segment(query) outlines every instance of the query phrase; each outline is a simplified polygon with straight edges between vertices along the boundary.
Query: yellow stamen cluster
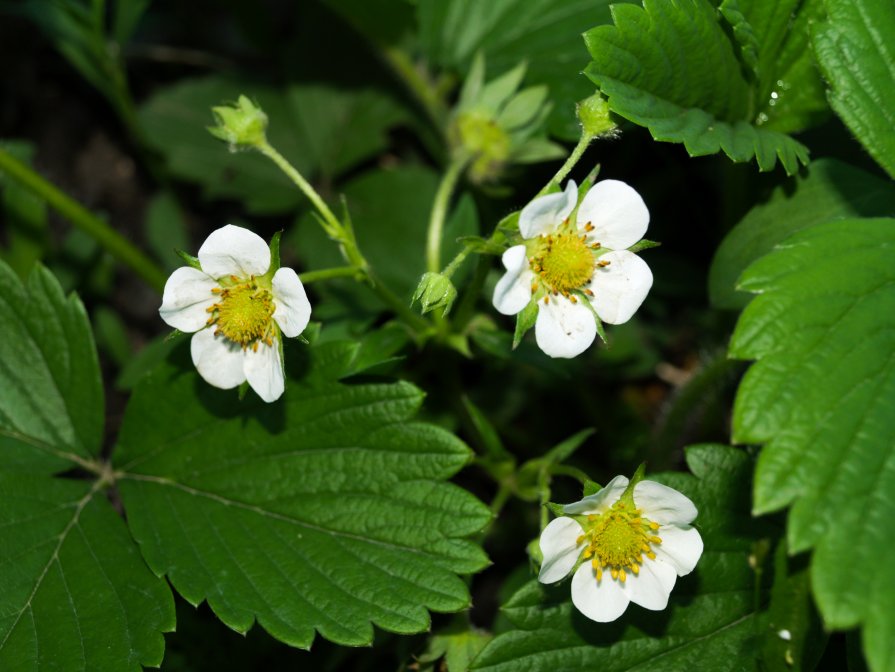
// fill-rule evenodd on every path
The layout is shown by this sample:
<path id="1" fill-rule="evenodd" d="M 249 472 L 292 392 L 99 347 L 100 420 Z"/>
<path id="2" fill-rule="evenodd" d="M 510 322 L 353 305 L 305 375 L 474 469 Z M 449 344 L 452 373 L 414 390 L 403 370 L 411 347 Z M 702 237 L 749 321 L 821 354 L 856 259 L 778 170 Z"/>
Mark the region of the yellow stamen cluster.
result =
<path id="1" fill-rule="evenodd" d="M 533 255 L 529 259 L 529 263 L 537 277 L 531 286 L 532 294 L 537 291 L 541 282 L 545 285 L 547 292 L 544 298 L 544 304 L 549 303 L 549 294 L 557 295 L 561 294 L 574 303 L 579 300 L 572 292 L 581 291 L 592 297 L 593 293 L 587 286 L 591 281 L 596 266 L 605 267 L 609 262 L 595 260 L 594 251 L 600 248 L 600 243 L 588 243 L 586 235 L 570 228 L 567 219 L 560 231 L 540 237 Z M 594 228 L 589 222 L 585 227 L 585 231 L 590 232 Z"/>
<path id="2" fill-rule="evenodd" d="M 657 557 L 651 546 L 660 544 L 662 539 L 654 533 L 660 528 L 658 524 L 643 517 L 640 509 L 632 508 L 622 501 L 618 501 L 604 514 L 587 516 L 584 534 L 578 537 L 577 544 L 585 546 L 582 553 L 582 558 L 590 561 L 595 572 L 597 580 L 601 582 L 604 570 L 608 570 L 612 579 L 625 583 L 628 573 L 639 574 L 644 555 L 651 560 Z"/>
<path id="3" fill-rule="evenodd" d="M 207 322 L 208 325 L 217 325 L 215 332 L 240 345 L 245 350 L 251 346 L 256 352 L 260 343 L 273 346 L 273 316 L 275 305 L 270 290 L 261 286 L 254 277 L 242 282 L 232 275 L 229 280 L 233 284 L 224 288 L 213 288 L 211 292 L 219 297 L 219 301 L 206 309 L 211 315 Z"/>

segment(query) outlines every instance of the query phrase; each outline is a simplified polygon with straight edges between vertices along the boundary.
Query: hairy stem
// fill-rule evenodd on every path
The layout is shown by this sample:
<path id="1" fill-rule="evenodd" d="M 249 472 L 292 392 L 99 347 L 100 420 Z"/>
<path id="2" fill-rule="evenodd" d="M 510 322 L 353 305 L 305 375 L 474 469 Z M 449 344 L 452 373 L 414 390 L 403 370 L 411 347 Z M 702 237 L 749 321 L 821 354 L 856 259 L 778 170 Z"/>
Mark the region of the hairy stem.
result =
<path id="1" fill-rule="evenodd" d="M 446 171 L 439 186 L 431 211 L 428 228 L 426 252 L 427 262 L 427 270 L 437 274 L 441 269 L 440 257 L 444 226 L 451 198 L 454 192 L 459 179 L 467 163 L 467 158 L 459 158 L 453 160 Z"/>
<path id="2" fill-rule="evenodd" d="M 130 268 L 153 288 L 160 292 L 164 289 L 167 275 L 158 265 L 100 218 L 89 211 L 34 171 L 0 148 L 0 170 L 42 200 L 77 227 L 92 237 L 108 252 L 119 261 Z"/>

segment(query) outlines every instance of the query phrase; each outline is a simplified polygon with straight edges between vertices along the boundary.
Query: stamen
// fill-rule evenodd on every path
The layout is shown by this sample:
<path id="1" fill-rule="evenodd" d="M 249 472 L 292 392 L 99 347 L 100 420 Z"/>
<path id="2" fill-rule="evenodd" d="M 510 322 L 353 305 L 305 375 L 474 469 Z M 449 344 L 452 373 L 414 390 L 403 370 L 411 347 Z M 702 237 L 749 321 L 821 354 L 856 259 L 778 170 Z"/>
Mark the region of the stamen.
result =
<path id="1" fill-rule="evenodd" d="M 610 265 L 610 261 L 606 260 L 600 260 L 597 262 L 597 266 L 604 268 Z"/>

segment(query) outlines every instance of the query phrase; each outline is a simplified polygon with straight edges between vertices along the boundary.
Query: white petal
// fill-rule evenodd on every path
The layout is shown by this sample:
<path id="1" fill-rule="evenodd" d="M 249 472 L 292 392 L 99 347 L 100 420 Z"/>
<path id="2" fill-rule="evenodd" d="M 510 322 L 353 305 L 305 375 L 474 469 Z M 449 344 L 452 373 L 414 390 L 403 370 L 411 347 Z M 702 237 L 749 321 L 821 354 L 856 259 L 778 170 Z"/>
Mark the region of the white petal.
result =
<path id="1" fill-rule="evenodd" d="M 652 546 L 660 560 L 672 567 L 678 576 L 684 576 L 693 571 L 703 551 L 703 542 L 699 533 L 695 528 L 688 526 L 669 525 L 660 527 L 657 534 L 662 540 L 661 544 Z"/>
<path id="2" fill-rule="evenodd" d="M 228 340 L 222 335 L 214 336 L 214 326 L 196 332 L 191 340 L 191 350 L 192 360 L 201 376 L 210 384 L 221 389 L 230 389 L 239 385 L 246 380 L 243 370 L 243 364 L 244 354 L 240 345 Z"/>
<path id="3" fill-rule="evenodd" d="M 572 601 L 576 608 L 587 617 L 598 622 L 608 622 L 616 620 L 625 610 L 629 603 L 629 598 L 625 591 L 621 588 L 618 581 L 612 579 L 608 570 L 603 572 L 602 580 L 597 582 L 595 574 L 590 562 L 586 562 L 579 567 L 573 578 L 571 588 Z"/>
<path id="4" fill-rule="evenodd" d="M 219 285 L 214 279 L 203 272 L 190 267 L 182 267 L 175 270 L 167 280 L 163 294 L 163 301 L 159 311 L 160 316 L 169 326 L 188 333 L 204 328 L 210 315 L 206 309 L 217 301 L 217 297 L 211 291 Z"/>
<path id="5" fill-rule="evenodd" d="M 577 186 L 574 180 L 568 180 L 565 191 L 549 194 L 536 198 L 524 207 L 520 213 L 519 220 L 519 229 L 524 239 L 534 238 L 543 233 L 553 232 L 573 211 L 577 202 Z"/>
<path id="6" fill-rule="evenodd" d="M 230 275 L 234 275 L 240 278 L 246 278 L 252 275 L 258 276 L 266 273 L 270 265 L 270 249 L 262 238 L 248 229 L 231 225 L 227 225 L 211 233 L 199 249 L 198 256 L 203 271 L 214 278 Z"/>
<path id="7" fill-rule="evenodd" d="M 524 245 L 519 245 L 507 249 L 502 256 L 502 261 L 507 271 L 496 285 L 493 298 L 493 303 L 498 312 L 507 315 L 513 315 L 521 311 L 529 302 L 531 298 L 531 285 L 533 274 L 529 267 L 529 263 L 526 257 L 526 250 Z"/>
<path id="8" fill-rule="evenodd" d="M 279 341 L 274 338 L 272 347 L 260 342 L 257 351 L 249 347 L 245 353 L 245 375 L 250 385 L 262 400 L 269 403 L 275 401 L 283 394 L 285 386 L 284 374 L 279 349 Z"/>
<path id="9" fill-rule="evenodd" d="M 646 232 L 649 222 L 649 212 L 643 200 L 635 190 L 624 182 L 613 180 L 605 180 L 597 183 L 589 190 L 582 201 L 577 214 L 578 227 L 582 229 L 589 221 L 595 229 L 588 234 L 588 239 L 595 242 L 600 242 L 603 247 L 615 250 L 623 250 L 638 242 Z"/>
<path id="10" fill-rule="evenodd" d="M 567 298 L 551 296 L 548 304 L 540 303 L 535 328 L 536 341 L 541 350 L 550 357 L 569 358 L 579 355 L 593 343 L 597 333 L 595 320 L 591 311 L 583 302 L 573 303 Z"/>
<path id="11" fill-rule="evenodd" d="M 596 493 L 588 496 L 579 501 L 563 507 L 564 512 L 571 515 L 578 515 L 601 514 L 608 510 L 620 497 L 629 484 L 629 479 L 622 474 L 612 479 L 606 486 Z"/>
<path id="12" fill-rule="evenodd" d="M 539 544 L 543 557 L 543 561 L 538 578 L 541 583 L 553 583 L 566 577 L 578 559 L 581 552 L 577 544 L 578 537 L 584 533 L 583 528 L 574 519 L 567 517 L 559 517 L 550 522 L 541 533 Z"/>
<path id="13" fill-rule="evenodd" d="M 279 268 L 272 278 L 272 288 L 275 306 L 273 317 L 286 337 L 297 337 L 308 325 L 311 313 L 311 306 L 302 283 L 293 269 L 289 268 Z"/>
<path id="14" fill-rule="evenodd" d="M 641 566 L 639 574 L 635 575 L 628 573 L 624 588 L 631 601 L 647 609 L 658 611 L 664 609 L 667 605 L 669 596 L 676 580 L 676 574 L 673 568 L 665 563 L 647 560 Z"/>
<path id="15" fill-rule="evenodd" d="M 595 295 L 590 300 L 599 317 L 605 322 L 612 324 L 621 324 L 628 321 L 644 301 L 653 283 L 653 276 L 647 264 L 636 254 L 623 250 L 608 253 L 599 257 L 600 260 L 610 262 L 608 266 L 595 268 L 591 288 Z"/>
<path id="16" fill-rule="evenodd" d="M 634 489 L 634 500 L 637 507 L 643 510 L 643 516 L 662 525 L 687 525 L 695 519 L 698 512 L 692 501 L 681 493 L 667 486 L 648 480 L 638 482 Z"/>

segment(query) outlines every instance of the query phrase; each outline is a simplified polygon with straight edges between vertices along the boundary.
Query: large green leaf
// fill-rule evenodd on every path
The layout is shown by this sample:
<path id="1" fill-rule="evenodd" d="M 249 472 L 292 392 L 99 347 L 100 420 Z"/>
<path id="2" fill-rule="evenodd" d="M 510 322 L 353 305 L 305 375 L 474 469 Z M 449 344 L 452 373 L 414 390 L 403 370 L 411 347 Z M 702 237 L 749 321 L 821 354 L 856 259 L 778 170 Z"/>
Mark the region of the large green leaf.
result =
<path id="1" fill-rule="evenodd" d="M 830 85 L 829 99 L 833 108 L 877 162 L 895 179 L 895 134 L 891 131 L 895 125 L 895 48 L 891 39 L 895 32 L 895 5 L 889 0 L 824 0 L 830 22 L 814 27 L 813 44 L 817 60 Z"/>
<path id="2" fill-rule="evenodd" d="M 741 289 L 760 294 L 743 312 L 731 342 L 730 356 L 758 360 L 748 371 L 737 394 L 734 416 L 734 437 L 737 442 L 765 444 L 757 465 L 754 508 L 759 514 L 791 505 L 787 532 L 791 552 L 815 548 L 811 571 L 813 590 L 827 627 L 846 628 L 864 623 L 864 649 L 873 670 L 891 670 L 895 662 L 895 571 L 881 556 L 895 534 L 891 503 L 895 500 L 895 363 L 895 219 L 851 219 L 821 224 L 795 234 L 749 268 L 741 279 Z"/>
<path id="3" fill-rule="evenodd" d="M 569 582 L 551 588 L 532 581 L 514 595 L 503 610 L 517 628 L 496 637 L 476 659 L 472 669 L 493 672 L 594 669 L 606 672 L 640 669 L 675 672 L 690 669 L 723 671 L 759 669 L 755 641 L 765 627 L 763 616 L 756 609 L 756 576 L 750 567 L 749 558 L 759 525 L 750 519 L 748 484 L 752 461 L 745 453 L 725 446 L 708 445 L 689 448 L 686 459 L 695 476 L 680 474 L 650 476 L 682 491 L 695 502 L 700 512 L 696 522 L 706 546 L 695 574 L 678 580 L 666 611 L 659 615 L 631 606 L 621 619 L 611 624 L 593 623 L 574 609 L 569 600 Z"/>
<path id="4" fill-rule="evenodd" d="M 0 342 L 0 604 L 0 670 L 57 669 L 95 671 L 139 670 L 141 665 L 159 666 L 164 648 L 162 632 L 174 629 L 174 609 L 171 591 L 146 566 L 122 521 L 104 495 L 105 482 L 54 478 L 53 473 L 85 465 L 99 452 L 102 436 L 103 397 L 96 354 L 84 308 L 76 297 L 65 299 L 53 275 L 38 265 L 23 287 L 8 267 L 0 262 L 0 319 L 5 333 Z"/>
<path id="5" fill-rule="evenodd" d="M 769 119 L 759 98 L 765 81 L 776 81 L 777 72 L 769 72 L 783 44 L 781 16 L 770 15 L 768 3 L 742 3 L 743 11 L 734 2 L 725 3 L 737 44 L 730 40 L 717 10 L 706 0 L 683 0 L 674 3 L 644 0 L 644 6 L 620 5 L 611 7 L 615 25 L 597 26 L 584 35 L 593 60 L 585 72 L 608 97 L 611 109 L 629 120 L 647 127 L 655 139 L 683 143 L 691 156 L 724 152 L 735 161 L 757 160 L 761 170 L 772 170 L 778 158 L 788 173 L 795 173 L 800 163 L 807 163 L 807 149 L 788 136 L 760 125 Z M 747 22 L 750 15 L 761 21 L 762 34 Z"/>
<path id="6" fill-rule="evenodd" d="M 422 392 L 408 383 L 344 385 L 334 379 L 351 369 L 359 347 L 341 342 L 313 347 L 313 360 L 301 383 L 290 381 L 282 401 L 274 405 L 238 400 L 236 393 L 211 389 L 192 371 L 168 363 L 138 384 L 127 411 L 115 457 L 120 473 L 120 489 L 129 524 L 150 566 L 193 604 L 206 599 L 219 618 L 235 630 L 246 631 L 256 621 L 276 638 L 297 647 L 310 647 L 315 630 L 331 641 L 351 645 L 371 644 L 374 624 L 392 632 L 411 633 L 426 630 L 431 623 L 427 610 L 456 611 L 470 606 L 467 587 L 459 575 L 481 570 L 488 560 L 479 546 L 464 538 L 482 528 L 490 518 L 489 510 L 469 493 L 445 481 L 469 460 L 470 450 L 446 430 L 411 420 L 422 402 Z"/>
<path id="7" fill-rule="evenodd" d="M 361 161 L 382 151 L 387 145 L 386 130 L 404 118 L 404 113 L 386 96 L 373 90 L 347 91 L 320 85 L 298 84 L 279 90 L 232 78 L 210 76 L 179 83 L 156 94 L 142 107 L 140 115 L 150 143 L 165 156 L 172 173 L 180 178 L 200 183 L 208 198 L 240 198 L 250 211 L 260 213 L 286 212 L 303 202 L 304 196 L 272 162 L 259 154 L 249 152 L 232 155 L 222 143 L 211 136 L 205 128 L 212 123 L 210 108 L 235 99 L 241 94 L 247 95 L 260 104 L 269 118 L 268 140 L 308 178 L 318 175 L 331 179 Z"/>
<path id="8" fill-rule="evenodd" d="M 714 306 L 731 309 L 742 309 L 752 297 L 747 292 L 737 291 L 737 280 L 747 267 L 793 233 L 825 221 L 850 217 L 865 217 L 882 216 L 895 211 L 895 184 L 859 169 L 831 159 L 822 159 L 811 163 L 805 175 L 795 177 L 775 190 L 768 202 L 754 207 L 727 235 L 717 250 L 709 272 L 709 295 Z"/>
<path id="9" fill-rule="evenodd" d="M 579 36 L 586 28 L 609 21 L 608 0 L 445 0 L 419 0 L 420 39 L 425 52 L 435 63 L 463 71 L 467 70 L 477 50 L 482 50 L 486 54 L 489 72 L 496 74 L 509 70 L 524 60 L 528 65 L 527 82 L 531 84 L 547 84 L 554 107 L 549 123 L 551 132 L 560 137 L 571 140 L 578 139 L 580 128 L 575 116 L 574 104 L 592 94 L 592 88 L 580 73 L 589 59 Z"/>
<path id="10" fill-rule="evenodd" d="M 3 326 L 3 336 L 0 340 L 0 444 L 3 448 L 3 469 L 13 465 L 50 472 L 72 466 L 72 462 L 99 454 L 104 422 L 103 394 L 96 353 L 85 310 L 77 297 L 66 298 L 52 274 L 41 266 L 36 266 L 24 286 L 8 266 L 0 262 L 0 322 Z"/>

